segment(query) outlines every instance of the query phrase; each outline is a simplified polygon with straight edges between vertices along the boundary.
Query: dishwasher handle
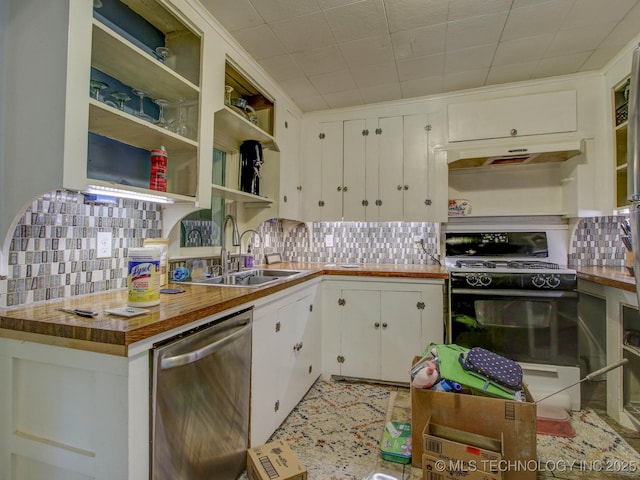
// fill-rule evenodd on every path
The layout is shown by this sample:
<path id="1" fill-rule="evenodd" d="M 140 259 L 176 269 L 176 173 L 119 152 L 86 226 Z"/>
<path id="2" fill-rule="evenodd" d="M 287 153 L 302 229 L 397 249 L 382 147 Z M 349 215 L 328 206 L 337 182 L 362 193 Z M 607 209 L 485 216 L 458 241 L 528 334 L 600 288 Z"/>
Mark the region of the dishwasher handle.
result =
<path id="1" fill-rule="evenodd" d="M 251 328 L 250 320 L 247 320 L 242 327 L 231 334 L 221 339 L 190 352 L 170 357 L 162 358 L 160 362 L 160 369 L 165 370 L 193 363 L 213 353 L 223 347 L 234 341 L 239 337 L 245 334 L 246 330 Z"/>

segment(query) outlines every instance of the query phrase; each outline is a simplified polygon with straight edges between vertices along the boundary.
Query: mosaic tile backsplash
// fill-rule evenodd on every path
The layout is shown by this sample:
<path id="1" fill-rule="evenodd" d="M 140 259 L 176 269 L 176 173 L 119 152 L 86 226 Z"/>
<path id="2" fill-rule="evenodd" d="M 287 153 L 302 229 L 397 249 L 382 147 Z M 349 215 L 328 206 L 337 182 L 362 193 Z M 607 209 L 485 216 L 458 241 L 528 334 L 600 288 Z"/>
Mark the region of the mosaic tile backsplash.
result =
<path id="1" fill-rule="evenodd" d="M 7 278 L 0 280 L 0 306 L 12 306 L 52 299 L 122 288 L 126 288 L 128 247 L 141 247 L 145 238 L 156 238 L 161 236 L 162 214 L 159 204 L 119 198 L 114 205 L 102 205 L 85 203 L 83 194 L 64 191 L 54 191 L 35 200 L 20 219 L 13 236 L 8 257 L 9 267 Z M 111 258 L 96 258 L 96 237 L 98 231 L 111 231 L 113 237 Z"/>
<path id="2" fill-rule="evenodd" d="M 7 278 L 0 280 L 0 307 L 14 306 L 33 302 L 122 288 L 126 288 L 126 260 L 128 248 L 142 246 L 143 239 L 161 237 L 162 208 L 154 203 L 120 199 L 113 205 L 86 204 L 82 194 L 62 191 L 56 191 L 38 198 L 25 212 L 14 232 L 8 257 L 9 269 Z M 263 264 L 265 253 L 282 252 L 285 261 L 352 263 L 426 264 L 439 257 L 440 225 L 436 223 L 406 222 L 335 222 L 295 223 L 273 219 L 256 228 L 257 233 L 242 237 L 251 243 L 256 265 Z M 574 266 L 600 265 L 625 266 L 625 248 L 620 239 L 622 216 L 583 218 L 576 225 L 570 240 L 568 264 Z M 96 235 L 97 231 L 111 231 L 113 235 L 113 257 L 105 259 L 96 258 Z M 212 257 L 206 263 L 212 267 L 220 261 Z M 415 243 L 416 238 L 423 238 L 425 249 Z"/>

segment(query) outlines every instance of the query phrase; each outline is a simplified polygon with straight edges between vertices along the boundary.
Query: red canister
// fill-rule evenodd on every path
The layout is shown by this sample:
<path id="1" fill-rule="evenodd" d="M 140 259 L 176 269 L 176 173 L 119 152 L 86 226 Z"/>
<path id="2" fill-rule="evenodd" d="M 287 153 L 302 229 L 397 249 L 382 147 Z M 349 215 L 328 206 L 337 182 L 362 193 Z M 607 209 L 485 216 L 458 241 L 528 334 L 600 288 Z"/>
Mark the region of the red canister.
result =
<path id="1" fill-rule="evenodd" d="M 167 153 L 164 146 L 151 150 L 151 154 L 150 189 L 158 191 L 166 192 L 167 184 Z"/>

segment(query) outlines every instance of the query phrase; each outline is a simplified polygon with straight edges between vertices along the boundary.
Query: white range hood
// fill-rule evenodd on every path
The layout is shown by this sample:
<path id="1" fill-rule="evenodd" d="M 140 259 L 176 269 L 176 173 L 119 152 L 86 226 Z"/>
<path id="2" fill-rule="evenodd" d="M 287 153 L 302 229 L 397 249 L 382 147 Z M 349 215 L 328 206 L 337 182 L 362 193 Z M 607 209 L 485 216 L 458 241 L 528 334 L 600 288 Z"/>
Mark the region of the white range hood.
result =
<path id="1" fill-rule="evenodd" d="M 536 138 L 536 136 L 459 142 L 454 142 L 438 149 L 446 152 L 449 169 L 492 167 L 497 167 L 504 165 L 537 164 L 541 163 L 562 162 L 581 154 L 585 151 L 585 140 L 574 135 L 546 135 Z"/>

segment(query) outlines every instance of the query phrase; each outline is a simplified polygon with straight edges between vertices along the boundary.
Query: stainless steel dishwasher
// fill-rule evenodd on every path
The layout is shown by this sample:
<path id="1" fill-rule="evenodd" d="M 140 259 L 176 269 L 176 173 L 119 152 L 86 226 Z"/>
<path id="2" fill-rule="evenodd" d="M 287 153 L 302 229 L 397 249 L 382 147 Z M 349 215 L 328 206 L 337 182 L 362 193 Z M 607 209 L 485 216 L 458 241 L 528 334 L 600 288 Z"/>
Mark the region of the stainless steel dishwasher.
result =
<path id="1" fill-rule="evenodd" d="M 154 346 L 151 357 L 151 479 L 156 480 L 229 480 L 237 478 L 245 469 L 248 439 L 250 389 L 252 310 L 249 309 L 209 323 Z"/>

